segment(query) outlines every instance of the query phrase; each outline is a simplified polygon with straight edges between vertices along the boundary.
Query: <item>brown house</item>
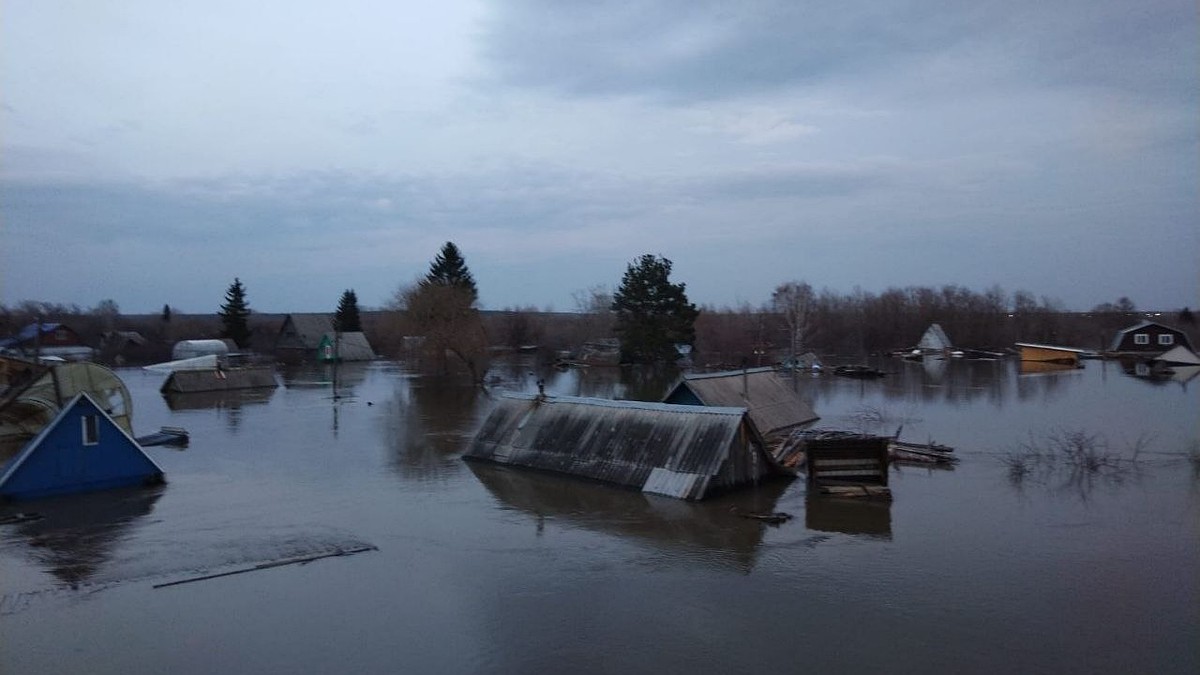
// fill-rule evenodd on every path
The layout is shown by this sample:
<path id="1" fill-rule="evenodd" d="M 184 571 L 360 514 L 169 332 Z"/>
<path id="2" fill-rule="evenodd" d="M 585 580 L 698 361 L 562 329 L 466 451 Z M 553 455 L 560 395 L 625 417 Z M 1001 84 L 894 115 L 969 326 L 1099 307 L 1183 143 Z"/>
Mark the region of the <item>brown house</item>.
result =
<path id="1" fill-rule="evenodd" d="M 1144 321 L 1117 332 L 1108 351 L 1116 353 L 1141 354 L 1151 355 L 1163 353 L 1181 345 L 1191 350 L 1191 344 L 1187 336 L 1183 331 L 1150 321 Z"/>

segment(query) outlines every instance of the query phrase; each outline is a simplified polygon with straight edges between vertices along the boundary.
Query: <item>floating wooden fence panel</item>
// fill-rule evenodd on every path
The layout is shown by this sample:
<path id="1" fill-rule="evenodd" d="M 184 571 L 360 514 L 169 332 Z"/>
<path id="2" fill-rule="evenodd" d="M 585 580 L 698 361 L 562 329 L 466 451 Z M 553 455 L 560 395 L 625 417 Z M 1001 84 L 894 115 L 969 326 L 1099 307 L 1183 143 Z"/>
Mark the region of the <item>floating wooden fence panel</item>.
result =
<path id="1" fill-rule="evenodd" d="M 856 485 L 888 486 L 888 446 L 890 439 L 886 437 L 864 436 L 812 439 L 806 445 L 808 481 L 818 487 Z"/>

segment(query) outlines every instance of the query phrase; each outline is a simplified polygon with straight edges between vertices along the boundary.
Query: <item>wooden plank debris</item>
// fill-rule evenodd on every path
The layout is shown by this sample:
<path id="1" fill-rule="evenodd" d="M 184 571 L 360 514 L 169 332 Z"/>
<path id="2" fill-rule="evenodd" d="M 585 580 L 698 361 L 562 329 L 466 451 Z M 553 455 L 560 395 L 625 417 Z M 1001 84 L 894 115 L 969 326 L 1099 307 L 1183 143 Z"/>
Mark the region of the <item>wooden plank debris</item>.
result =
<path id="1" fill-rule="evenodd" d="M 376 546 L 368 545 L 344 549 L 340 548 L 329 552 L 297 557 L 262 563 L 250 567 L 153 585 L 155 589 L 163 588 L 257 571 L 290 565 L 306 563 L 325 558 L 347 556 L 359 553 L 378 550 Z"/>

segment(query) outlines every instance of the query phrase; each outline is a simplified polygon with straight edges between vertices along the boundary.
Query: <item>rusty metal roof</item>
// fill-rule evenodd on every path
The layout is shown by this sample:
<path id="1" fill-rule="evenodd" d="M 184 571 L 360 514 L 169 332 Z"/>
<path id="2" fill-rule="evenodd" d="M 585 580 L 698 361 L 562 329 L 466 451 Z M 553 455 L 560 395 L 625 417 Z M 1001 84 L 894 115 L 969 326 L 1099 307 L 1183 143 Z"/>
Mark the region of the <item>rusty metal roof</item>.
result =
<path id="1" fill-rule="evenodd" d="M 759 432 L 765 436 L 819 419 L 811 407 L 777 375 L 772 367 L 704 374 L 688 374 L 675 386 L 664 400 L 680 400 L 680 396 L 686 389 L 706 406 L 741 406 L 747 408 L 749 416 Z"/>
<path id="2" fill-rule="evenodd" d="M 691 406 L 588 398 L 505 394 L 484 423 L 464 457 L 565 473 L 685 499 L 702 499 L 712 486 L 727 487 L 748 475 L 755 479 L 768 472 L 768 461 L 749 433 L 743 433 L 745 408 Z"/>

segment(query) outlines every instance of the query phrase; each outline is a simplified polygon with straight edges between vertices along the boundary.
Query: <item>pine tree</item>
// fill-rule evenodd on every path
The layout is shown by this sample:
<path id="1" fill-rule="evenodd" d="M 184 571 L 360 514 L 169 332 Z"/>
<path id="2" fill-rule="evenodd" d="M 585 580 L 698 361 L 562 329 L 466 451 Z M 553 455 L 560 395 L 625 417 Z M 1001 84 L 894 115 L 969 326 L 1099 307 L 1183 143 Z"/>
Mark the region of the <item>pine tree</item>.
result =
<path id="1" fill-rule="evenodd" d="M 334 319 L 334 329 L 339 332 L 358 332 L 362 331 L 360 315 L 355 290 L 347 289 L 340 298 Z"/>
<path id="2" fill-rule="evenodd" d="M 478 298 L 476 284 L 457 246 L 452 242 L 446 242 L 437 256 L 430 266 L 430 270 L 420 284 L 424 286 L 440 286 L 461 288 L 468 292 L 472 305 Z"/>
<path id="3" fill-rule="evenodd" d="M 245 287 L 237 277 L 234 282 L 228 288 L 225 297 L 225 302 L 221 307 L 219 314 L 223 326 L 222 337 L 232 339 L 239 348 L 244 348 L 249 344 L 250 332 L 247 321 L 250 312 L 245 295 Z"/>
<path id="4" fill-rule="evenodd" d="M 700 311 L 687 299 L 684 283 L 673 284 L 668 280 L 673 264 L 664 257 L 645 254 L 629 265 L 619 288 L 614 295 L 612 306 L 616 320 L 615 331 L 621 341 L 621 362 L 642 363 L 660 361 L 674 362 L 678 355 L 675 345 L 680 344 L 692 345 L 695 340 L 694 323 Z"/>

